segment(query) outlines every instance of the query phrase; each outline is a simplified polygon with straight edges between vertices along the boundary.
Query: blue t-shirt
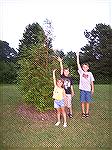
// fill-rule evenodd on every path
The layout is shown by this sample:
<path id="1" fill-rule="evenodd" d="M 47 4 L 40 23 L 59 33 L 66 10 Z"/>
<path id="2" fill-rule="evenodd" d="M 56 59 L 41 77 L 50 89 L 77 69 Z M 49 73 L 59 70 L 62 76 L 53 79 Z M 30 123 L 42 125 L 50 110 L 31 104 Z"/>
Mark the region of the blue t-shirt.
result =
<path id="1" fill-rule="evenodd" d="M 71 85 L 73 85 L 73 81 L 72 77 L 68 77 L 63 74 L 60 76 L 64 81 L 64 85 L 65 93 L 67 94 L 71 94 Z"/>

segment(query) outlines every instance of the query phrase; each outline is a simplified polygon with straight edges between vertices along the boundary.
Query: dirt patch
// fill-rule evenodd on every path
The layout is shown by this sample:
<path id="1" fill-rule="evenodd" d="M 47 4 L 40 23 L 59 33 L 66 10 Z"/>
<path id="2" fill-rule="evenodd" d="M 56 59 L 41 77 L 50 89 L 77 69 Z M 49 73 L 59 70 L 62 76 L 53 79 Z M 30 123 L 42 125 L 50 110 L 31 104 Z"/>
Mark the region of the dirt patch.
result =
<path id="1" fill-rule="evenodd" d="M 40 112 L 35 108 L 32 106 L 27 105 L 23 104 L 22 104 L 18 106 L 17 111 L 17 115 L 18 113 L 21 117 L 32 120 L 33 121 L 47 121 L 54 122 L 54 119 L 55 121 L 57 117 L 56 114 L 56 110 L 48 110 L 44 112 Z"/>

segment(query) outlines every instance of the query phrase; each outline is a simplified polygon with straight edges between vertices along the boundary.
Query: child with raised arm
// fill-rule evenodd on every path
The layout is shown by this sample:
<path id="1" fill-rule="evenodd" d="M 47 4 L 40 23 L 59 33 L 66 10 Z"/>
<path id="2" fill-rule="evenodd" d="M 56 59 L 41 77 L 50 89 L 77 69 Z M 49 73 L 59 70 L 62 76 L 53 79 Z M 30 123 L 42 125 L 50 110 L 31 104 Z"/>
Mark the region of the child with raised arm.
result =
<path id="1" fill-rule="evenodd" d="M 89 69 L 89 65 L 87 63 L 83 64 L 82 63 L 82 67 L 80 66 L 79 59 L 79 52 L 76 53 L 77 59 L 78 72 L 80 76 L 79 86 L 80 92 L 80 99 L 82 111 L 82 118 L 90 117 L 89 116 L 89 105 L 91 101 L 92 103 L 92 96 L 94 93 L 94 78 L 92 73 L 88 71 Z M 85 109 L 86 106 L 86 111 Z"/>
<path id="2" fill-rule="evenodd" d="M 59 56 L 58 59 L 59 63 L 60 61 L 61 73 L 61 77 L 64 81 L 64 86 L 65 92 L 67 96 L 67 99 L 65 99 L 65 107 L 69 108 L 68 109 L 68 115 L 71 119 L 73 117 L 72 110 L 72 98 L 74 95 L 73 81 L 72 77 L 69 76 L 69 68 L 63 68 L 62 60 Z"/>
<path id="3" fill-rule="evenodd" d="M 64 120 L 64 125 L 62 126 L 67 127 L 66 116 L 65 110 L 64 107 L 64 99 L 66 99 L 66 96 L 65 91 L 63 87 L 63 80 L 62 79 L 58 79 L 56 82 L 55 72 L 56 70 L 57 69 L 53 70 L 53 74 L 54 88 L 53 94 L 54 104 L 54 108 L 58 109 L 57 110 L 57 118 L 58 120 L 56 124 L 54 125 L 58 126 L 60 123 L 60 116 L 61 114 L 59 113 L 63 112 L 62 113 Z M 61 112 L 60 111 L 61 108 Z"/>

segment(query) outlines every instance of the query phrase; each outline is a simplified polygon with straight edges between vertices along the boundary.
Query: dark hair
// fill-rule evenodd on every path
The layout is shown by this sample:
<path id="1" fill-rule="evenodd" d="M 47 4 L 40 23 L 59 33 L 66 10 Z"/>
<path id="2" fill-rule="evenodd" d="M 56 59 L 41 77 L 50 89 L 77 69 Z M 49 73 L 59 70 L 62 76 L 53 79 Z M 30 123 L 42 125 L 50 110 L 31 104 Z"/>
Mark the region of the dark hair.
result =
<path id="1" fill-rule="evenodd" d="M 82 67 L 83 65 L 87 65 L 89 68 L 89 64 L 88 63 L 84 63 L 80 66 Z"/>
<path id="2" fill-rule="evenodd" d="M 69 70 L 69 68 L 64 68 L 64 70 Z"/>

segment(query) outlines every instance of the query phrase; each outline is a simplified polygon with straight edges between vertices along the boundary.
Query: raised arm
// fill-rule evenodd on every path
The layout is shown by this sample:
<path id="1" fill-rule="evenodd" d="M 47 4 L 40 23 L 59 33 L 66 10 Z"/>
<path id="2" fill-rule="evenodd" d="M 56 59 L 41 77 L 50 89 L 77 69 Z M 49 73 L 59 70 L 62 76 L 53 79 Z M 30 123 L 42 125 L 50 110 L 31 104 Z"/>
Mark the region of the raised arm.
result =
<path id="1" fill-rule="evenodd" d="M 56 80 L 55 73 L 56 69 L 54 70 L 53 71 L 53 78 L 54 86 L 56 86 Z"/>
<path id="2" fill-rule="evenodd" d="M 76 52 L 77 60 L 77 64 L 79 70 L 81 68 L 79 60 L 79 52 L 80 51 Z"/>
<path id="3" fill-rule="evenodd" d="M 59 56 L 58 59 L 59 63 L 60 62 L 61 74 L 62 76 L 63 73 L 63 69 L 64 71 L 63 67 L 62 60 Z"/>

